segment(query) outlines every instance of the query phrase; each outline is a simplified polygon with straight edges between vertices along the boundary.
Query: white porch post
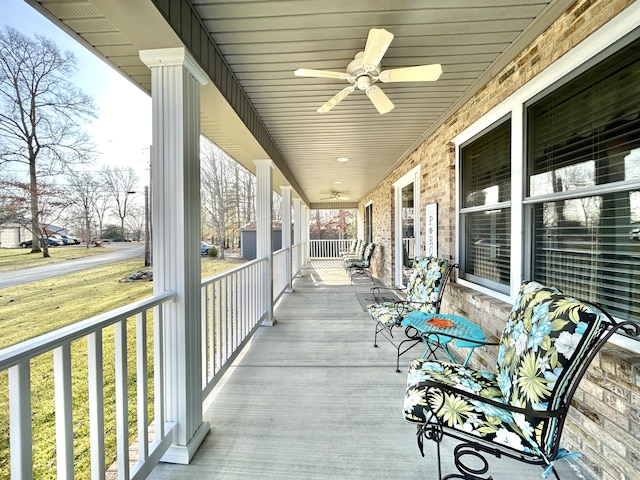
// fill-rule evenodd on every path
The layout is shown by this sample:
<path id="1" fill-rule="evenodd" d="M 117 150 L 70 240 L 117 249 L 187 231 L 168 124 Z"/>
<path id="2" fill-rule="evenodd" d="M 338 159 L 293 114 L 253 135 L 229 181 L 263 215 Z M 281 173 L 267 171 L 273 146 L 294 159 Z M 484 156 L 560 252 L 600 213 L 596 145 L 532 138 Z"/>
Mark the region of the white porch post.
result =
<path id="1" fill-rule="evenodd" d="M 292 186 L 281 186 L 282 206 L 282 248 L 285 249 L 287 258 L 286 261 L 285 272 L 287 283 L 285 290 L 287 292 L 292 292 L 292 253 L 291 230 L 291 208 Z"/>
<path id="2" fill-rule="evenodd" d="M 299 245 L 298 265 L 295 265 L 295 271 L 296 271 L 298 275 L 300 271 L 303 264 L 304 252 L 304 246 L 299 244 L 303 243 L 301 237 L 303 218 L 302 220 L 301 207 L 302 203 L 300 198 L 294 198 L 293 201 L 294 232 L 294 237 L 293 241 L 294 245 Z"/>
<path id="3" fill-rule="evenodd" d="M 188 463 L 209 430 L 209 423 L 203 422 L 202 407 L 201 361 L 201 301 L 200 290 L 201 274 L 198 244 L 200 239 L 200 161 L 199 154 L 200 118 L 200 87 L 208 82 L 207 76 L 183 47 L 140 51 L 140 58 L 152 71 L 152 123 L 153 133 L 152 174 L 154 240 L 153 245 L 154 293 L 172 291 L 176 293 L 176 300 L 166 306 L 165 317 L 166 393 L 166 420 L 177 424 L 174 443 L 161 460 L 174 463 Z"/>
<path id="4" fill-rule="evenodd" d="M 263 318 L 262 325 L 271 326 L 275 324 L 275 319 L 273 315 L 273 253 L 272 230 L 272 180 L 274 164 L 272 160 L 269 159 L 265 160 L 255 160 L 257 185 L 256 190 L 256 251 L 257 259 L 267 258 L 267 265 L 264 270 L 263 287 L 264 299 L 263 297 L 265 311 Z"/>
<path id="5" fill-rule="evenodd" d="M 309 256 L 309 232 L 310 210 L 307 205 L 302 205 L 302 220 L 301 231 L 302 241 L 304 244 L 304 253 L 302 263 L 304 265 L 308 262 Z"/>

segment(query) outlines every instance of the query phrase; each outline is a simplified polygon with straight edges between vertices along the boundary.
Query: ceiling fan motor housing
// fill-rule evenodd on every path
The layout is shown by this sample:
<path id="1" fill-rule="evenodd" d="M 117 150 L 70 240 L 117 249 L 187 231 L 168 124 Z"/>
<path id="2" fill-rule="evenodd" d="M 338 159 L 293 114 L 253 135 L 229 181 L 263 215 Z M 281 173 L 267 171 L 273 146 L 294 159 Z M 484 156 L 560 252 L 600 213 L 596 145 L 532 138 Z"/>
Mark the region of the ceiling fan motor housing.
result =
<path id="1" fill-rule="evenodd" d="M 360 90 L 367 90 L 376 79 L 380 72 L 380 65 L 376 66 L 375 69 L 367 71 L 363 65 L 362 58 L 363 52 L 359 52 L 351 62 L 347 66 L 346 70 L 350 77 L 347 79 Z"/>

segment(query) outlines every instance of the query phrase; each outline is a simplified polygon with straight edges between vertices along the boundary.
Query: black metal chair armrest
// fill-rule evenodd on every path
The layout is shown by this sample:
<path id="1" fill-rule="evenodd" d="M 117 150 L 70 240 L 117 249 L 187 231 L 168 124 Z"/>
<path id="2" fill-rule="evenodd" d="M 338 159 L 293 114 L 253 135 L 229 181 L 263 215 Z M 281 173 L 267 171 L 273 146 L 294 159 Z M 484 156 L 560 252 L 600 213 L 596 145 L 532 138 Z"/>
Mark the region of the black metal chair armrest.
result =
<path id="1" fill-rule="evenodd" d="M 523 414 L 527 416 L 542 418 L 551 418 L 558 417 L 566 413 L 567 409 L 566 404 L 555 410 L 540 410 L 526 409 L 501 402 L 485 397 L 448 385 L 436 381 L 428 380 L 423 380 L 418 385 L 424 385 L 426 390 L 434 389 L 460 395 L 510 412 Z M 434 416 L 437 418 L 437 411 L 433 411 Z M 444 405 L 443 403 L 438 410 Z"/>
<path id="2" fill-rule="evenodd" d="M 372 293 L 373 297 L 376 302 L 383 298 L 381 294 L 382 291 L 388 291 L 394 293 L 397 297 L 402 298 L 404 295 L 404 290 L 396 287 L 392 287 L 376 286 L 370 288 L 370 292 Z"/>

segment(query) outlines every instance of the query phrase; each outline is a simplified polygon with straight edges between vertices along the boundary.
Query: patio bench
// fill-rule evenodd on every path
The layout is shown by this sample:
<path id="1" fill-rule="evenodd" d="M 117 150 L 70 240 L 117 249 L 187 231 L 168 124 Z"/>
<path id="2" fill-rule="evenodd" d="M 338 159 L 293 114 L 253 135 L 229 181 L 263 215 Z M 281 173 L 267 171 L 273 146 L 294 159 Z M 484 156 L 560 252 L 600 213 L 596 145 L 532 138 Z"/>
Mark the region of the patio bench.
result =
<path id="1" fill-rule="evenodd" d="M 485 455 L 509 457 L 525 463 L 543 466 L 544 478 L 553 473 L 559 480 L 554 461 L 580 454 L 572 454 L 560 447 L 561 434 L 574 393 L 591 362 L 600 349 L 615 332 L 623 331 L 630 336 L 639 336 L 640 325 L 631 321 L 617 322 L 601 308 L 566 295 L 554 288 L 530 281 L 523 282 L 500 339 L 495 371 L 489 372 L 451 362 L 425 359 L 413 360 L 409 368 L 404 405 L 405 420 L 417 424 L 419 450 L 424 457 L 424 439 L 435 441 L 438 465 L 438 478 L 442 479 L 440 443 L 445 435 L 460 441 L 453 451 L 454 463 L 459 473 L 443 477 L 482 480 L 489 470 L 489 463 Z"/>
<path id="2" fill-rule="evenodd" d="M 394 338 L 394 331 L 402 327 L 401 322 L 412 312 L 417 311 L 427 314 L 437 314 L 440 310 L 440 306 L 445 287 L 453 268 L 457 267 L 457 264 L 450 264 L 447 259 L 431 257 L 417 257 L 414 262 L 404 291 L 390 288 L 386 289 L 397 292 L 405 298 L 397 301 L 379 301 L 366 307 L 375 322 L 374 347 L 378 347 L 377 340 L 379 334 L 392 344 L 396 350 L 396 371 L 400 373 L 399 364 L 400 356 L 418 344 L 422 343 L 422 338 L 415 328 L 408 326 L 404 328 L 404 337 Z M 375 299 L 381 298 L 382 287 L 373 287 L 372 292 Z"/>

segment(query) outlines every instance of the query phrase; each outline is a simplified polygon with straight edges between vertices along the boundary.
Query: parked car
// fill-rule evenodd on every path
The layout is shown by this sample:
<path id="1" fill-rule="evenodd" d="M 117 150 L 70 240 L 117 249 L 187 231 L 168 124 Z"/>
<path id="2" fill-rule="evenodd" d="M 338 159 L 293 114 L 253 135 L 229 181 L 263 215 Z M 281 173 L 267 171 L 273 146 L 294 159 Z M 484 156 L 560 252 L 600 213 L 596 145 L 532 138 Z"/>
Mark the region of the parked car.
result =
<path id="1" fill-rule="evenodd" d="M 47 239 L 49 246 L 60 246 L 64 245 L 64 243 L 61 239 L 53 237 L 48 237 Z"/>
<path id="2" fill-rule="evenodd" d="M 201 255 L 208 255 L 209 251 L 209 249 L 213 247 L 214 246 L 206 243 L 207 242 L 201 241 Z"/>
<path id="3" fill-rule="evenodd" d="M 57 240 L 53 238 L 49 237 L 48 239 L 47 237 L 48 245 L 56 247 L 64 244 L 61 240 Z M 32 240 L 27 240 L 22 242 L 21 243 L 20 241 L 19 246 L 23 248 L 31 248 L 32 246 Z"/>
<path id="4" fill-rule="evenodd" d="M 63 243 L 66 245 L 77 245 L 81 242 L 78 238 L 66 235 L 59 234 L 55 236 L 64 242 Z"/>
<path id="5" fill-rule="evenodd" d="M 49 237 L 57 242 L 63 242 L 60 244 L 65 245 L 70 245 L 74 243 L 67 237 L 63 235 L 57 234 L 56 235 L 52 235 Z"/>

